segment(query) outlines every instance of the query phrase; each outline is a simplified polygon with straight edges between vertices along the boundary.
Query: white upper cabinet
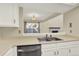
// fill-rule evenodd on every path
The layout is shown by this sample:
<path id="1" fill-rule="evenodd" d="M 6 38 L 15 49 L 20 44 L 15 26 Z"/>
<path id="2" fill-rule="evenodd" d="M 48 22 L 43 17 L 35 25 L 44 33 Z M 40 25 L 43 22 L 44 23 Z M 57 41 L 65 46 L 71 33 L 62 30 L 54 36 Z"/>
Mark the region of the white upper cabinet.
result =
<path id="1" fill-rule="evenodd" d="M 19 27 L 19 9 L 17 4 L 12 4 L 6 3 L 4 4 L 0 4 L 0 27 Z"/>

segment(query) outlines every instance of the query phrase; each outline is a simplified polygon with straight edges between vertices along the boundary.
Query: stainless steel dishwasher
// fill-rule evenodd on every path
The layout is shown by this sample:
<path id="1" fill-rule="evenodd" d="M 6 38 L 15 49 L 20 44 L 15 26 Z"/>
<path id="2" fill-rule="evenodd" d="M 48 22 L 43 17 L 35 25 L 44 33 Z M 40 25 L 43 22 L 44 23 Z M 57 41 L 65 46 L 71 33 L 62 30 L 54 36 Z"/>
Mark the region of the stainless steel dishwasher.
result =
<path id="1" fill-rule="evenodd" d="M 17 46 L 17 56 L 41 56 L 41 44 L 35 44 L 31 45 L 25 45 Z"/>

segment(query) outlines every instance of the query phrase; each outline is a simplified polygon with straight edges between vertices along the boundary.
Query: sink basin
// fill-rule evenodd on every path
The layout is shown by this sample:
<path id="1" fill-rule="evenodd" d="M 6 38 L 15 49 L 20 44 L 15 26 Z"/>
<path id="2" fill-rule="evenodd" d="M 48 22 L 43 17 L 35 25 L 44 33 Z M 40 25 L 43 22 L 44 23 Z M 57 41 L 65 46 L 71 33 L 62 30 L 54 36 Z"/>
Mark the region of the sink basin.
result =
<path id="1" fill-rule="evenodd" d="M 41 37 L 43 38 L 38 38 L 39 41 L 58 41 L 62 40 L 62 39 L 55 37 L 53 37 L 49 38 L 51 37 L 45 38 L 47 37 Z"/>

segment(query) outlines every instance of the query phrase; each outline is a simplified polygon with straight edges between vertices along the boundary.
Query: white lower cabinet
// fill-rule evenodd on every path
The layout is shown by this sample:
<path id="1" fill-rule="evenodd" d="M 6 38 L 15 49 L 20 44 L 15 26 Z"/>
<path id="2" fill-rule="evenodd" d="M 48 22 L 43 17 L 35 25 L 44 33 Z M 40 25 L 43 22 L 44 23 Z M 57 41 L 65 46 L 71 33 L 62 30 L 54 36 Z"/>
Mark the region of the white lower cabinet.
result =
<path id="1" fill-rule="evenodd" d="M 70 46 L 69 51 L 68 55 L 71 56 L 79 56 L 79 46 L 74 46 L 72 47 L 71 48 Z"/>
<path id="2" fill-rule="evenodd" d="M 57 54 L 57 56 L 67 56 L 68 54 L 68 49 L 66 48 L 58 48 L 56 52 Z"/>
<path id="3" fill-rule="evenodd" d="M 17 47 L 14 47 L 10 49 L 3 55 L 6 56 L 17 56 Z"/>
<path id="4" fill-rule="evenodd" d="M 42 56 L 79 56 L 79 45 L 77 41 L 77 43 L 75 42 L 70 43 L 72 42 L 68 43 L 70 42 L 63 42 L 65 43 L 52 44 L 43 44 L 42 47 Z M 72 43 L 73 43 L 73 44 L 72 45 Z"/>
<path id="5" fill-rule="evenodd" d="M 42 56 L 55 56 L 56 54 L 56 49 L 48 49 L 50 50 L 46 50 L 42 51 Z"/>
<path id="6" fill-rule="evenodd" d="M 41 49 L 42 47 L 41 51 L 42 49 L 42 56 L 55 56 L 56 54 L 56 49 L 57 51 L 56 47 L 56 44 L 42 44 L 41 47 L 42 45 Z"/>
<path id="7" fill-rule="evenodd" d="M 49 46 L 47 50 L 47 48 L 43 48 L 42 51 L 42 56 L 67 56 L 68 54 L 68 49 L 66 48 L 56 48 L 58 47 L 51 48 Z"/>

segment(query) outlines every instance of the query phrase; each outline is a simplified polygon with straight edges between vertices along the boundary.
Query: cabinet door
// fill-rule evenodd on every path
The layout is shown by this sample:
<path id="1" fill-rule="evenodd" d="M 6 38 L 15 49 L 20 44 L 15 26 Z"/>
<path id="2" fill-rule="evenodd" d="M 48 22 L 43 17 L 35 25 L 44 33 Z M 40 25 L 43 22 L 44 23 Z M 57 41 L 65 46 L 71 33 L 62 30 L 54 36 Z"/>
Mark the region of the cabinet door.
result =
<path id="1" fill-rule="evenodd" d="M 12 21 L 13 19 L 13 24 L 17 27 L 19 27 L 19 9 L 18 4 L 14 4 L 12 5 L 13 9 L 12 8 L 13 12 L 12 15 L 13 13 L 13 18 Z"/>
<path id="2" fill-rule="evenodd" d="M 4 26 L 9 25 L 13 22 L 11 21 L 12 19 L 12 15 L 11 17 L 12 13 L 12 8 L 11 4 L 0 4 L 0 27 L 2 24 L 2 26 L 6 25 Z"/>
<path id="3" fill-rule="evenodd" d="M 42 56 L 56 56 L 56 49 L 47 49 L 45 50 L 46 49 L 42 50 Z"/>
<path id="4" fill-rule="evenodd" d="M 17 47 L 14 47 L 10 49 L 3 55 L 6 56 L 17 56 Z"/>
<path id="5" fill-rule="evenodd" d="M 67 55 L 72 56 L 79 56 L 79 46 L 72 46 L 74 47 L 70 47 L 69 50 L 69 54 Z"/>
<path id="6" fill-rule="evenodd" d="M 42 51 L 42 56 L 56 56 L 56 49 L 57 51 L 56 47 L 57 49 L 56 44 L 43 44 L 41 48 L 43 49 L 41 49 Z"/>
<path id="7" fill-rule="evenodd" d="M 5 3 L 1 4 L 0 5 L 0 27 L 17 27 L 15 25 L 15 21 L 17 26 L 18 24 L 18 15 L 19 17 L 18 13 L 17 6 L 16 4 L 10 4 L 6 3 L 8 4 Z"/>
<path id="8" fill-rule="evenodd" d="M 17 47 L 13 47 L 12 50 L 12 56 L 17 56 Z"/>
<path id="9" fill-rule="evenodd" d="M 12 56 L 13 54 L 12 53 L 13 49 L 12 48 L 8 50 L 4 55 L 5 56 Z"/>
<path id="10" fill-rule="evenodd" d="M 66 48 L 61 48 L 61 47 L 57 49 L 57 55 L 60 56 L 67 56 L 68 54 L 68 49 Z"/>

